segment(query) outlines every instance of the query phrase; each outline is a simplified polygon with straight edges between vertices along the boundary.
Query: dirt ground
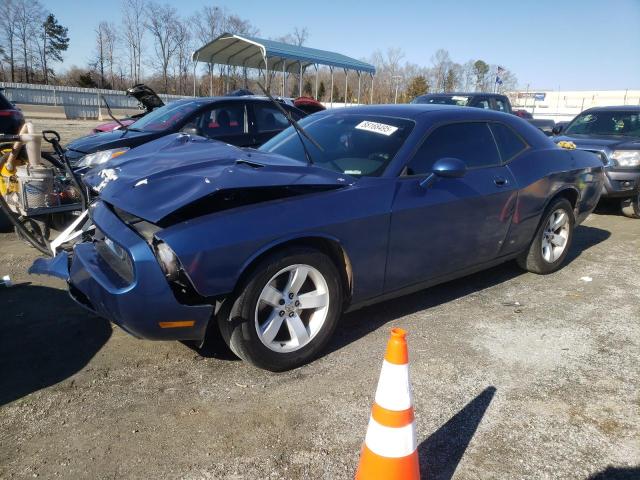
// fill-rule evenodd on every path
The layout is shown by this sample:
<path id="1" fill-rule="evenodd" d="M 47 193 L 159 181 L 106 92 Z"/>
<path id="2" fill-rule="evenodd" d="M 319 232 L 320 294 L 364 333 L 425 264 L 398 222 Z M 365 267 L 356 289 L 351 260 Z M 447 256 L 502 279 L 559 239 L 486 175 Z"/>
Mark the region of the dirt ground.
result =
<path id="1" fill-rule="evenodd" d="M 640 223 L 604 209 L 577 229 L 566 267 L 549 277 L 523 273 L 512 263 L 344 316 L 326 355 L 311 364 L 281 375 L 260 371 L 237 360 L 218 341 L 203 358 L 183 343 L 162 343 L 138 340 L 74 305 L 65 292 L 64 282 L 25 273 L 37 253 L 10 233 L 0 233 L 1 275 L 8 274 L 20 285 L 0 291 L 0 478 L 39 478 L 338 479 L 353 478 L 390 327 L 407 328 L 422 479 L 640 479 L 640 371 Z"/>

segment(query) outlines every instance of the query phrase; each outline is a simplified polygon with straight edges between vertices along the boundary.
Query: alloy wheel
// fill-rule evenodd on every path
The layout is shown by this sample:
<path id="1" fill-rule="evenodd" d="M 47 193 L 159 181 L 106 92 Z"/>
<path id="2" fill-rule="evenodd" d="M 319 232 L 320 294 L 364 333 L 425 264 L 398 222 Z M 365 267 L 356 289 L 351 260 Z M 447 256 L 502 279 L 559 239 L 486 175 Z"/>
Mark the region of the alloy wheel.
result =
<path id="1" fill-rule="evenodd" d="M 542 251 L 542 257 L 546 262 L 551 263 L 555 262 L 563 253 L 566 248 L 570 232 L 569 218 L 564 209 L 556 209 L 550 216 L 543 232 L 541 245 Z"/>
<path id="2" fill-rule="evenodd" d="M 261 292 L 255 310 L 255 327 L 260 341 L 270 350 L 280 353 L 296 351 L 308 344 L 318 333 L 322 328 L 327 318 L 329 307 L 329 292 L 327 282 L 319 270 L 309 265 L 301 264 L 295 264 L 284 268 L 271 277 Z"/>

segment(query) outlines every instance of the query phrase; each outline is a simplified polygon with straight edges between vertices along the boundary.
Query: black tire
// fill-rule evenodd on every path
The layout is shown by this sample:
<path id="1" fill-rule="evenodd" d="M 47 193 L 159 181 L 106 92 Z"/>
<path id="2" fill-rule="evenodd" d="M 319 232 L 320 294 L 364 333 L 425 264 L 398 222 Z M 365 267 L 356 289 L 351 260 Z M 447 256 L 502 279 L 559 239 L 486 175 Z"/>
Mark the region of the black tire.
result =
<path id="1" fill-rule="evenodd" d="M 621 211 L 623 215 L 627 217 L 636 219 L 640 219 L 640 192 L 633 197 L 622 200 L 621 205 Z"/>
<path id="2" fill-rule="evenodd" d="M 575 217 L 571 203 L 565 198 L 562 197 L 553 199 L 545 211 L 537 231 L 527 251 L 517 258 L 517 262 L 520 267 L 530 272 L 540 274 L 548 274 L 557 271 L 562 265 L 569 251 L 573 237 L 575 222 Z M 552 262 L 545 260 L 542 253 L 542 244 L 548 222 L 552 214 L 559 210 L 562 210 L 568 217 L 568 237 L 566 240 L 565 247 L 561 255 Z"/>
<path id="3" fill-rule="evenodd" d="M 315 249 L 300 247 L 291 247 L 275 253 L 265 258 L 251 270 L 244 282 L 238 288 L 235 298 L 231 300 L 229 307 L 221 309 L 217 316 L 218 323 L 222 337 L 236 355 L 242 359 L 258 367 L 275 372 L 289 370 L 309 362 L 319 354 L 332 336 L 342 311 L 343 303 L 343 294 L 340 275 L 333 261 L 325 254 Z M 261 341 L 256 328 L 255 313 L 261 292 L 273 276 L 287 267 L 300 264 L 308 265 L 320 272 L 326 282 L 329 296 L 329 302 L 327 315 L 321 327 L 306 345 L 297 350 L 289 352 L 277 352 L 269 348 Z"/>

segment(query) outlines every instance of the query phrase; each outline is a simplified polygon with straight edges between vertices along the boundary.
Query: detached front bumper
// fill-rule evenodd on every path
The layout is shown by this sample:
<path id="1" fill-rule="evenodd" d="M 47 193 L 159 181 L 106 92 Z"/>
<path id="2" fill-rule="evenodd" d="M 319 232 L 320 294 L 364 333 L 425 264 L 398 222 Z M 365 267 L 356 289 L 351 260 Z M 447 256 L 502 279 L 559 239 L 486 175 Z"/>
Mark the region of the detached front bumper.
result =
<path id="1" fill-rule="evenodd" d="M 66 263 L 68 270 L 68 279 L 70 295 L 77 303 L 116 324 L 135 337 L 156 340 L 202 340 L 213 311 L 212 305 L 183 305 L 177 301 L 149 245 L 110 211 L 103 203 L 99 202 L 92 211 L 93 222 L 100 231 L 127 252 L 133 265 L 133 278 L 129 281 L 124 280 L 100 254 L 93 243 L 88 242 L 76 244 L 70 266 L 64 252 L 48 262 L 51 267 L 47 273 L 44 261 L 34 265 L 30 271 L 62 276 Z"/>
<path id="2" fill-rule="evenodd" d="M 615 170 L 605 169 L 605 181 L 602 192 L 602 197 L 615 198 L 622 198 L 631 197 L 638 194 L 640 191 L 640 170 Z"/>

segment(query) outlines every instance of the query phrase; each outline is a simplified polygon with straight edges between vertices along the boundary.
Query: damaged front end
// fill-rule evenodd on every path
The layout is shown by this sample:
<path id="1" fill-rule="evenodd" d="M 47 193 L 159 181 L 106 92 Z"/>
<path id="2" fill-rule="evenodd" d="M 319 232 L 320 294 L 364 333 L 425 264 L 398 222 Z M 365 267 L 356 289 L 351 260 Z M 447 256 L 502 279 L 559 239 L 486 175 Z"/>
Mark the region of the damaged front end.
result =
<path id="1" fill-rule="evenodd" d="M 303 165 L 260 162 L 241 150 L 241 158 L 212 161 L 173 162 L 172 168 L 143 168 L 136 162 L 130 165 L 112 166 L 117 173 L 103 188 L 100 199 L 91 206 L 89 213 L 92 230 L 90 235 L 80 235 L 71 252 L 63 251 L 52 259 L 38 259 L 32 266 L 29 272 L 54 276 L 68 281 L 70 294 L 76 302 L 100 316 L 108 319 L 136 337 L 161 340 L 203 340 L 217 300 L 203 296 L 196 289 L 177 252 L 162 237 L 162 232 L 169 227 L 178 228 L 196 218 L 251 205 L 345 187 L 350 184 L 347 178 L 328 171 Z M 196 267 L 190 262 L 190 272 Z"/>

